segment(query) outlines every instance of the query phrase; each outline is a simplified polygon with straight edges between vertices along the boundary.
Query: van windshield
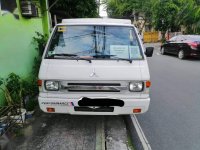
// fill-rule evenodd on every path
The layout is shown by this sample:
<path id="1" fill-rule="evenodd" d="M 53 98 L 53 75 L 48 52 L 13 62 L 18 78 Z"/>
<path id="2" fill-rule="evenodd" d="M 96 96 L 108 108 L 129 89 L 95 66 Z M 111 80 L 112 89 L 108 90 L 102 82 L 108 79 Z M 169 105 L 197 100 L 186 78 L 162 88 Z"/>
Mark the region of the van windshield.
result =
<path id="1" fill-rule="evenodd" d="M 129 60 L 138 59 L 143 59 L 143 57 L 139 43 L 137 38 L 136 33 L 133 27 L 123 26 L 108 26 L 80 25 L 74 26 L 76 25 L 66 26 L 58 26 L 56 29 L 48 47 L 46 55 L 45 54 L 46 58 L 57 59 L 57 58 L 62 59 L 73 59 L 75 55 L 80 58 L 101 59 L 131 59 Z"/>

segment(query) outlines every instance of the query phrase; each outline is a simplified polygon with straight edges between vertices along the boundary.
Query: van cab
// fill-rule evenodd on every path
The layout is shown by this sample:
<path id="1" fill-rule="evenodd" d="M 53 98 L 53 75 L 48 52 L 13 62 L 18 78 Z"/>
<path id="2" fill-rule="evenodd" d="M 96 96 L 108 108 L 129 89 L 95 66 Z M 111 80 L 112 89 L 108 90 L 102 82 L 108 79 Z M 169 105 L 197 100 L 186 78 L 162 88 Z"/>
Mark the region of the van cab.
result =
<path id="1" fill-rule="evenodd" d="M 54 27 L 47 44 L 43 55 L 39 73 L 39 87 L 40 91 L 38 100 L 40 108 L 45 112 L 52 113 L 80 114 L 87 115 L 106 115 L 139 114 L 147 111 L 150 103 L 149 90 L 151 84 L 149 71 L 146 56 L 151 57 L 153 53 L 153 48 L 151 47 L 144 49 L 143 44 L 130 20 L 101 18 L 90 18 L 86 19 L 65 19 Z"/>

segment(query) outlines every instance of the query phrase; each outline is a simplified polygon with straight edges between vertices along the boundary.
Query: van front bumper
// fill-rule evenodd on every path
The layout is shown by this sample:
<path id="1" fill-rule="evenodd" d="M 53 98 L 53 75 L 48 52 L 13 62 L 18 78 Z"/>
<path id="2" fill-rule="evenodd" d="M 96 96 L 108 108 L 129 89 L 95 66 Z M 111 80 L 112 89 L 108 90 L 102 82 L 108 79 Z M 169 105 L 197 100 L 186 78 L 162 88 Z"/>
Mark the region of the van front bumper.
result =
<path id="1" fill-rule="evenodd" d="M 148 110 L 150 101 L 150 98 L 137 98 L 139 99 L 133 98 L 116 98 L 121 100 L 124 102 L 124 106 L 120 107 L 121 106 L 110 106 L 114 108 L 112 112 L 104 112 L 104 110 L 100 111 L 102 112 L 90 111 L 82 111 L 81 108 L 78 112 L 77 110 L 80 106 L 78 105 L 78 101 L 81 99 L 76 98 L 72 98 L 64 99 L 66 98 L 48 97 L 40 97 L 40 95 L 38 99 L 39 101 L 39 105 L 41 110 L 48 113 L 47 109 L 54 110 L 54 111 L 50 113 L 59 113 L 79 115 L 121 115 L 130 114 L 134 114 L 136 113 L 133 113 L 133 109 L 141 109 L 141 112 L 137 113 L 137 114 L 144 113 Z M 88 108 L 95 109 L 94 107 L 90 107 Z M 93 99 L 95 98 L 93 97 L 92 97 Z M 98 108 L 100 107 L 95 107 Z M 76 112 L 75 110 L 76 107 Z"/>

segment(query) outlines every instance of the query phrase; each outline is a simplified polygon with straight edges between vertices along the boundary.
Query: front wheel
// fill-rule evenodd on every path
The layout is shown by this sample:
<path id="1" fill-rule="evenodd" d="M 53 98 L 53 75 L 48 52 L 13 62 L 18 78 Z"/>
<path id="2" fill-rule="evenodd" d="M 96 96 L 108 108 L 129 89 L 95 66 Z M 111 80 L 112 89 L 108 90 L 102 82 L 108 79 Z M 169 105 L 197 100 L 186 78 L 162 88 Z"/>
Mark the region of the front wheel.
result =
<path id="1" fill-rule="evenodd" d="M 165 55 L 165 51 L 163 46 L 161 49 L 161 54 L 164 55 Z"/>
<path id="2" fill-rule="evenodd" d="M 178 53 L 178 58 L 180 59 L 184 59 L 185 57 L 185 52 L 182 50 L 181 49 Z"/>

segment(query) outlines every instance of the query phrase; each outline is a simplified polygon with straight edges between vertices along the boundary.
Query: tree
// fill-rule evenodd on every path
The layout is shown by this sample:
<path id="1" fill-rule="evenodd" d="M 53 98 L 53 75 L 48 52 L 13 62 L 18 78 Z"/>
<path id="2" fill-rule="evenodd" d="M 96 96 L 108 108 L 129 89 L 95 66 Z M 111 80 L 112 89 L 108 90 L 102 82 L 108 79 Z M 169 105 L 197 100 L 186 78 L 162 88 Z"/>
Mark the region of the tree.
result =
<path id="1" fill-rule="evenodd" d="M 151 22 L 152 14 L 152 8 L 154 0 L 106 0 L 107 4 L 107 9 L 108 15 L 109 17 L 118 18 L 127 18 L 132 20 L 133 22 L 133 19 L 137 19 L 132 17 L 137 16 L 143 20 L 142 23 L 143 23 L 141 28 L 139 29 L 141 33 L 147 21 L 150 22 Z M 140 14 L 145 14 L 143 15 L 138 15 Z"/>
<path id="2" fill-rule="evenodd" d="M 133 10 L 134 14 L 138 14 L 138 18 L 142 18 L 142 23 L 141 21 L 142 25 L 141 28 L 139 30 L 140 34 L 142 32 L 144 27 L 145 27 L 146 22 L 150 23 L 151 25 L 152 19 L 153 5 L 155 0 L 133 0 L 128 2 L 130 3 L 128 4 L 131 9 Z M 142 15 L 139 14 L 144 14 Z"/>
<path id="3" fill-rule="evenodd" d="M 140 29 L 140 33 L 147 21 L 153 24 L 156 30 L 157 30 L 161 31 L 162 35 L 162 40 L 164 40 L 166 31 L 171 30 L 169 31 L 175 32 L 180 31 L 181 26 L 184 26 L 186 29 L 186 33 L 191 34 L 195 34 L 200 33 L 200 0 L 105 0 L 107 4 L 107 10 L 108 14 L 110 17 L 119 18 L 127 18 L 131 19 L 131 16 L 143 13 L 144 15 L 145 16 L 139 16 L 143 18 L 143 25 Z"/>
<path id="4" fill-rule="evenodd" d="M 177 5 L 171 0 L 161 0 L 156 2 L 153 7 L 153 22 L 156 30 L 157 30 L 161 31 L 162 37 L 162 41 L 166 40 L 165 39 L 165 37 L 166 31 L 172 28 L 178 28 L 178 27 L 175 20 L 176 20 L 177 13 L 179 12 L 179 9 Z"/>
<path id="5" fill-rule="evenodd" d="M 91 18 L 96 17 L 98 16 L 97 7 L 98 7 L 96 1 L 94 0 L 80 0 L 82 1 L 76 0 L 58 0 L 53 6 L 50 10 L 50 11 L 52 15 L 52 19 L 54 14 L 56 15 L 59 22 L 63 19 L 66 18 L 87 18 L 87 17 Z M 49 5 L 52 6 L 50 5 L 54 4 L 55 0 L 49 0 Z"/>
<path id="6" fill-rule="evenodd" d="M 116 18 L 130 18 L 130 16 L 132 13 L 132 9 L 130 9 L 130 7 L 128 5 L 128 1 L 124 0 L 105 0 L 107 1 L 103 1 L 105 2 L 107 7 L 106 9 L 109 17 Z"/>
<path id="7" fill-rule="evenodd" d="M 179 25 L 183 25 L 186 29 L 186 33 L 192 34 L 199 33 L 200 33 L 200 1 L 196 0 L 176 0 L 178 1 L 177 4 L 180 9 L 180 10 L 177 17 L 177 22 Z"/>

